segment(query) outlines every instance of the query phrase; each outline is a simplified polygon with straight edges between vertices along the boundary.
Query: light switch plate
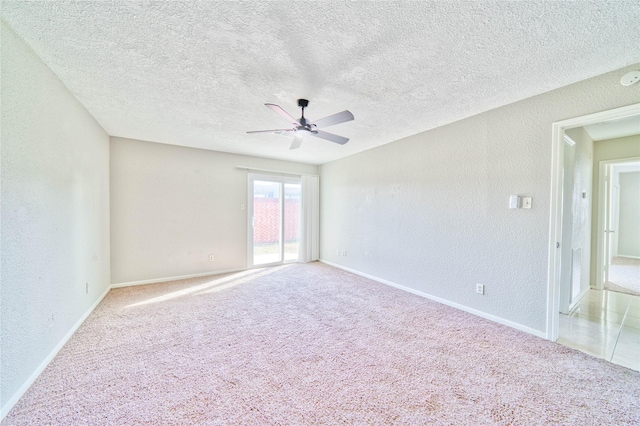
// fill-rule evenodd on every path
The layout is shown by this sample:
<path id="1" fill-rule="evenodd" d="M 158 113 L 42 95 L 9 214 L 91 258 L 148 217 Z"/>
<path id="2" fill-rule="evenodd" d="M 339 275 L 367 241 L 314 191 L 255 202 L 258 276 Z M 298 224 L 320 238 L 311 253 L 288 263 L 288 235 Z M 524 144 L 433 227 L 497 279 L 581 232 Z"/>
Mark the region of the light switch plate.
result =
<path id="1" fill-rule="evenodd" d="M 509 205 L 509 209 L 518 209 L 522 207 L 520 207 L 520 203 L 521 197 L 518 195 L 512 195 L 510 196 Z"/>

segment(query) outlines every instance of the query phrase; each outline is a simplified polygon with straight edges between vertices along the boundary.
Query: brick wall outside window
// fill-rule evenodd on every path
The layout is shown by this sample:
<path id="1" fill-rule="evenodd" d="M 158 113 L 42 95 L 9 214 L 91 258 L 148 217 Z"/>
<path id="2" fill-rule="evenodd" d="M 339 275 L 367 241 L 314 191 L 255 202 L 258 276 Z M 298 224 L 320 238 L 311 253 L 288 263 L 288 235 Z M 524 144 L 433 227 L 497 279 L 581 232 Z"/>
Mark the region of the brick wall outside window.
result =
<path id="1" fill-rule="evenodd" d="M 279 200 L 275 198 L 254 198 L 254 215 L 255 219 L 254 228 L 254 244 L 260 244 L 277 243 L 279 234 Z M 285 212 L 285 218 L 289 218 L 289 220 L 285 219 L 285 229 L 284 236 L 285 242 L 294 241 L 298 239 L 299 233 L 299 224 L 300 204 L 299 200 L 291 199 L 286 199 L 284 204 Z"/>

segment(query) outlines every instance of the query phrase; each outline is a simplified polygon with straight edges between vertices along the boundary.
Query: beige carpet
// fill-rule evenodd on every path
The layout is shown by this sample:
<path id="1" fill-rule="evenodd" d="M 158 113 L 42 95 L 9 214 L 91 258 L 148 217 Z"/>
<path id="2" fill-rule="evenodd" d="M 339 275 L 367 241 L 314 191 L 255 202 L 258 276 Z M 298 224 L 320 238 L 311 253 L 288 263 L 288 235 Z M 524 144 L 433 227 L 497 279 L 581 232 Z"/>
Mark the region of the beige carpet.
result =
<path id="1" fill-rule="evenodd" d="M 112 290 L 4 420 L 3 425 L 53 424 L 58 425 L 192 424 L 229 425 L 373 424 L 520 425 L 637 425 L 640 421 L 640 373 L 527 334 L 318 263 L 249 271 L 240 274 Z"/>
<path id="2" fill-rule="evenodd" d="M 640 295 L 640 259 L 636 259 L 620 257 L 614 257 L 609 268 L 609 280 L 605 285 L 605 289 L 620 292 L 637 295 Z"/>

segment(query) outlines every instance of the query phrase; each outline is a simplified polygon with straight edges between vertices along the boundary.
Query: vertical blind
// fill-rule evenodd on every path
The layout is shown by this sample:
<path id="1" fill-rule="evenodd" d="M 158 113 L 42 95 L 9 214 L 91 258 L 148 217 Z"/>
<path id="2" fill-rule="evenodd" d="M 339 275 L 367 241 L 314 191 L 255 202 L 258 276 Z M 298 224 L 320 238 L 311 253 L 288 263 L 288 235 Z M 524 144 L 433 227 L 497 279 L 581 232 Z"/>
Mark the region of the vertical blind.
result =
<path id="1" fill-rule="evenodd" d="M 304 175 L 301 178 L 302 203 L 300 240 L 299 257 L 299 262 L 304 263 L 319 260 L 319 180 L 318 176 Z"/>

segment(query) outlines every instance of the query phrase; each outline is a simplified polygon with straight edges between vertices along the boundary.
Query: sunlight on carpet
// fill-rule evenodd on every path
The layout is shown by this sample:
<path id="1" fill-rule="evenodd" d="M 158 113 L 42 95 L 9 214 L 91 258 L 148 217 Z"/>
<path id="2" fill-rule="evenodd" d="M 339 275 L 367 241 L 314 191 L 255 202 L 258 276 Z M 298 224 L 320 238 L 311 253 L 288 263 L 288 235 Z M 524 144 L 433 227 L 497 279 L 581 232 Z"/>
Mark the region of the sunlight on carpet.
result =
<path id="1" fill-rule="evenodd" d="M 277 270 L 274 268 L 272 269 L 255 269 L 232 274 L 221 278 L 212 279 L 209 277 L 205 279 L 206 283 L 197 285 L 194 284 L 184 289 L 176 291 L 160 296 L 125 306 L 128 308 L 149 304 L 163 302 L 179 297 L 182 297 L 191 294 L 199 294 L 219 291 L 248 282 L 256 278 L 267 275 Z"/>
<path id="2" fill-rule="evenodd" d="M 4 420 L 3 425 L 49 424 L 60 425 L 91 424 L 452 424 L 470 425 L 549 424 L 637 425 L 640 421 L 640 373 L 490 321 L 316 262 L 233 274 L 112 290 L 74 335 Z"/>

